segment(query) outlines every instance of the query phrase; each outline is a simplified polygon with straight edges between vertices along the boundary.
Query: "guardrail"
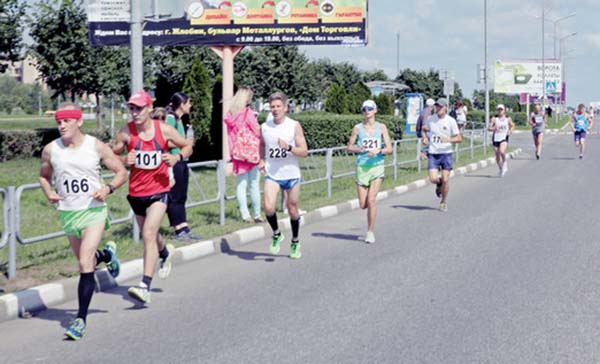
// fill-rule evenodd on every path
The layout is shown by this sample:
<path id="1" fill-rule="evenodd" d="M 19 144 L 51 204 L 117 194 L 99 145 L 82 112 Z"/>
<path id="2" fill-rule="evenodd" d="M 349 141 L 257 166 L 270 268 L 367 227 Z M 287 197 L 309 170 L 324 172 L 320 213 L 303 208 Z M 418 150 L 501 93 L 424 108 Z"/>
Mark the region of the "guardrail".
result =
<path id="1" fill-rule="evenodd" d="M 0 249 L 9 244 L 9 260 L 8 279 L 16 277 L 16 242 L 25 245 L 61 237 L 67 235 L 62 231 L 52 232 L 34 236 L 24 237 L 21 231 L 22 215 L 21 204 L 24 192 L 41 189 L 39 183 L 21 185 L 17 187 L 11 186 L 6 189 L 0 189 L 3 205 L 3 228 L 0 240 Z M 191 173 L 186 208 L 194 208 L 210 204 L 219 204 L 220 225 L 225 225 L 225 201 L 235 199 L 235 196 L 227 196 L 227 192 L 225 170 L 223 161 L 209 161 L 188 164 Z M 306 185 L 321 182 L 327 182 L 327 196 L 331 198 L 333 180 L 354 175 L 356 156 L 347 151 L 346 147 L 335 147 L 310 150 L 307 157 L 299 159 L 303 179 L 301 184 Z M 385 167 L 393 169 L 393 177 L 395 181 L 398 177 L 398 169 L 412 165 L 418 171 L 422 171 L 421 148 L 421 140 L 416 138 L 393 141 L 393 152 L 390 158 L 386 158 Z M 458 144 L 455 148 L 455 157 L 457 161 L 462 153 L 469 151 L 472 159 L 476 149 L 482 148 L 487 152 L 486 134 L 482 129 L 464 131 L 463 146 L 467 139 L 469 145 L 461 148 Z M 109 218 L 112 225 L 122 224 L 131 222 L 133 226 L 132 233 L 133 240 L 138 242 L 140 233 L 132 210 L 127 206 L 127 216 L 113 217 L 109 208 Z M 207 183 L 202 182 L 199 173 L 193 173 L 197 169 L 207 169 L 215 180 Z M 112 178 L 114 173 L 101 176 L 105 179 Z"/>

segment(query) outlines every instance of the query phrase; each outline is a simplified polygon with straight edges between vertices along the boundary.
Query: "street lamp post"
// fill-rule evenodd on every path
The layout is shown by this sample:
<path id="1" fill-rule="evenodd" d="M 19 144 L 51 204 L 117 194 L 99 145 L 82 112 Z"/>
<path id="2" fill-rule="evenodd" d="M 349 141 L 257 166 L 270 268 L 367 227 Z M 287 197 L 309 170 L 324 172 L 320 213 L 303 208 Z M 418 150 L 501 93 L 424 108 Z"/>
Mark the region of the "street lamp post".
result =
<path id="1" fill-rule="evenodd" d="M 484 0 L 484 77 L 485 99 L 485 117 L 484 140 L 484 149 L 487 153 L 488 134 L 489 118 L 490 120 L 489 109 L 489 105 L 490 101 L 489 98 L 488 75 L 488 55 L 487 32 L 487 0 Z"/>

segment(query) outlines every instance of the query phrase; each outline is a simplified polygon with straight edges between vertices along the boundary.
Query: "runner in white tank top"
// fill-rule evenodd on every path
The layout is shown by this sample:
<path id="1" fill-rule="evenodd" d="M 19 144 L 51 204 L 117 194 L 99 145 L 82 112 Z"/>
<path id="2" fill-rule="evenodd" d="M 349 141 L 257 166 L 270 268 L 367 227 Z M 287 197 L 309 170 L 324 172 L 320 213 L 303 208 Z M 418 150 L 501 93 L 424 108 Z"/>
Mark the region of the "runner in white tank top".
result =
<path id="1" fill-rule="evenodd" d="M 547 118 L 540 104 L 535 104 L 535 111 L 530 115 L 529 120 L 529 124 L 531 125 L 533 138 L 536 151 L 536 158 L 539 160 L 541 156 L 543 139 L 543 134 L 547 124 Z"/>
<path id="2" fill-rule="evenodd" d="M 508 169 L 508 165 L 506 157 L 506 151 L 509 138 L 515 126 L 511 118 L 507 116 L 504 105 L 500 104 L 497 106 L 498 115 L 491 120 L 488 130 L 493 132 L 492 138 L 496 159 L 499 169 L 499 177 L 503 177 L 506 173 Z"/>
<path id="3" fill-rule="evenodd" d="M 80 279 L 78 288 L 79 308 L 76 319 L 72 321 L 65 334 L 69 339 L 78 340 L 85 335 L 87 313 L 95 287 L 94 271 L 98 263 L 105 262 L 112 277 L 118 276 L 120 266 L 117 256 L 117 245 L 113 242 L 108 242 L 102 251 L 98 250 L 103 232 L 109 224 L 105 201 L 107 196 L 127 181 L 127 173 L 123 165 L 107 145 L 90 136 L 83 134 L 80 129 L 83 124 L 81 108 L 73 104 L 67 104 L 57 110 L 55 117 L 61 137 L 45 146 L 42 153 L 42 164 L 40 172 L 40 186 L 49 202 L 57 205 L 60 215 L 62 228 L 67 235 L 72 249 L 79 262 L 80 272 Z M 100 173 L 100 161 L 116 174 L 109 184 L 103 185 Z M 54 174 L 56 190 L 52 189 L 52 178 Z"/>
<path id="4" fill-rule="evenodd" d="M 261 144 L 260 148 L 261 158 L 259 165 L 261 172 L 265 173 L 264 200 L 266 218 L 273 231 L 273 236 L 269 251 L 273 254 L 278 254 L 284 236 L 279 230 L 275 206 L 279 190 L 282 189 L 285 196 L 286 204 L 289 213 L 292 233 L 290 256 L 293 260 L 301 258 L 299 236 L 299 223 L 300 217 L 298 207 L 300 192 L 300 170 L 298 164 L 297 157 L 306 157 L 308 153 L 307 145 L 301 125 L 297 122 L 287 117 L 288 105 L 287 96 L 279 91 L 269 97 L 270 106 L 273 119 L 261 125 Z"/>

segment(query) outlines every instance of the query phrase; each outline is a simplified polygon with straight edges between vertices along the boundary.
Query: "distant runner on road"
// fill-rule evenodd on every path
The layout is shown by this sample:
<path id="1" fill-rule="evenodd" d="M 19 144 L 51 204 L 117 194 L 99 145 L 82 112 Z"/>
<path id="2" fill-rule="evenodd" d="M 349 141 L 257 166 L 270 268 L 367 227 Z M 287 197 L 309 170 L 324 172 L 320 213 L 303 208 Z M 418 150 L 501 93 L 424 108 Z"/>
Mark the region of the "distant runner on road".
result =
<path id="1" fill-rule="evenodd" d="M 509 139 L 515 126 L 511 118 L 506 116 L 505 107 L 503 104 L 498 104 L 497 109 L 498 113 L 496 117 L 492 118 L 488 131 L 493 132 L 492 138 L 495 155 L 499 170 L 499 176 L 503 177 L 508 170 L 508 165 L 506 157 L 506 151 Z"/>
<path id="2" fill-rule="evenodd" d="M 529 123 L 532 127 L 532 132 L 535 148 L 536 159 L 540 160 L 542 150 L 543 136 L 544 131 L 547 126 L 547 117 L 543 110 L 541 104 L 535 104 L 535 111 L 531 114 L 529 119 Z"/>
<path id="3" fill-rule="evenodd" d="M 441 198 L 439 209 L 443 212 L 447 212 L 447 197 L 449 190 L 449 179 L 450 173 L 453 168 L 453 151 L 452 144 L 462 143 L 462 136 L 455 119 L 447 115 L 448 105 L 446 99 L 440 98 L 435 104 L 436 113 L 429 118 L 424 126 L 422 138 L 425 145 L 429 145 L 428 166 L 430 181 L 436 185 L 436 196 Z M 438 174 L 441 167 L 441 176 Z"/>
<path id="4" fill-rule="evenodd" d="M 577 110 L 571 117 L 569 124 L 571 129 L 574 133 L 574 139 L 575 145 L 579 150 L 579 159 L 583 159 L 584 154 L 585 150 L 585 142 L 587 134 L 587 131 L 591 129 L 593 124 L 593 117 L 586 113 L 585 106 L 584 104 L 579 104 Z"/>

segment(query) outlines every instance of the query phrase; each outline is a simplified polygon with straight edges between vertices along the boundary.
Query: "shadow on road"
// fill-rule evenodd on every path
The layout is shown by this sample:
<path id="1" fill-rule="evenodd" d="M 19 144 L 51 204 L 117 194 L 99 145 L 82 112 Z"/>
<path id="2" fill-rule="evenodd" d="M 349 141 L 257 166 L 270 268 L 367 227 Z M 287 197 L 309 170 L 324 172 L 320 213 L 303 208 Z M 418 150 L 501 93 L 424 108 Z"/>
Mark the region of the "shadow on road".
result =
<path id="1" fill-rule="evenodd" d="M 572 157 L 556 157 L 552 158 L 552 160 L 575 160 L 578 158 Z"/>
<path id="2" fill-rule="evenodd" d="M 465 177 L 476 178 L 499 178 L 498 175 L 492 175 L 474 174 L 467 174 L 463 176 Z"/>
<path id="3" fill-rule="evenodd" d="M 290 258 L 286 255 L 274 255 L 267 253 L 234 250 L 225 239 L 222 239 L 220 244 L 221 248 L 221 252 L 228 255 L 237 257 L 240 259 L 250 261 L 255 261 L 274 262 L 276 258 Z"/>
<path id="4" fill-rule="evenodd" d="M 335 239 L 353 241 L 362 241 L 362 236 L 351 234 L 345 234 L 329 233 L 325 233 L 317 232 L 312 234 L 312 236 L 317 237 L 331 238 Z"/>
<path id="5" fill-rule="evenodd" d="M 399 209 L 399 208 L 404 209 L 415 211 L 438 210 L 429 206 L 425 206 L 409 205 L 393 205 L 390 207 L 394 208 Z"/>
<path id="6" fill-rule="evenodd" d="M 62 328 L 67 329 L 72 320 L 76 317 L 78 310 L 76 309 L 60 309 L 48 308 L 43 311 L 38 312 L 26 318 L 32 318 L 58 322 Z M 88 309 L 88 316 L 95 314 L 102 313 L 108 313 L 108 310 Z"/>

